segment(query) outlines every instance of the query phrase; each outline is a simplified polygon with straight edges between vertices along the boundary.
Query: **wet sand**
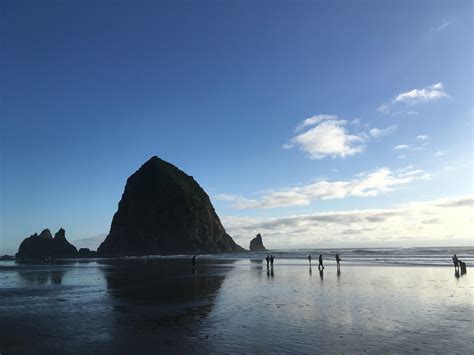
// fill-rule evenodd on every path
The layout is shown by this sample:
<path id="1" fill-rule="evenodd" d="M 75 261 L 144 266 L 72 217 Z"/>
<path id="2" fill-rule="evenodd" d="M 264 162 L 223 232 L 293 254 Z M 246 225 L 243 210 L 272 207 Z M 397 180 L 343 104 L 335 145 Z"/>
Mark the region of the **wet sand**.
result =
<path id="1" fill-rule="evenodd" d="M 335 265 L 328 263 L 322 274 L 315 265 L 310 270 L 306 262 L 298 260 L 277 260 L 272 273 L 263 262 L 248 259 L 232 260 L 200 259 L 195 273 L 189 259 L 158 259 L 145 261 L 140 260 L 87 260 L 47 265 L 23 265 L 7 262 L 0 263 L 0 353 L 122 353 L 191 352 L 195 353 L 224 352 L 360 353 L 405 352 L 468 354 L 474 351 L 473 305 L 474 278 L 469 273 L 457 278 L 452 267 L 350 265 L 343 264 L 338 274 Z"/>

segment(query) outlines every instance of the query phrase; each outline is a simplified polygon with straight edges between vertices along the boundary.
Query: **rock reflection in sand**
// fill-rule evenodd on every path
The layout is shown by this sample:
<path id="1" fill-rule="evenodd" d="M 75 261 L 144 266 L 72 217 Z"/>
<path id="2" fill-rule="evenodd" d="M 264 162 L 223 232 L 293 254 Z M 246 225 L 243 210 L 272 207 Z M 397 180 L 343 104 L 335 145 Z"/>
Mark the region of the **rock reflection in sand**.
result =
<path id="1" fill-rule="evenodd" d="M 0 352 L 12 353 L 55 352 L 72 351 L 121 353 L 133 351 L 145 345 L 158 351 L 191 350 L 200 339 L 196 329 L 212 308 L 214 298 L 221 286 L 232 261 L 210 261 L 199 266 L 194 274 L 189 260 L 154 260 L 132 259 L 121 261 L 116 260 L 78 261 L 46 265 L 40 264 L 13 264 L 0 270 L 4 282 L 0 291 Z M 219 267 L 214 267 L 213 263 L 219 263 Z"/>
<path id="2" fill-rule="evenodd" d="M 40 272 L 18 271 L 18 277 L 23 280 L 25 284 L 29 284 L 33 285 L 36 284 L 41 285 L 48 284 L 61 285 L 63 277 L 66 271 L 64 270 L 48 270 L 50 271 Z"/>

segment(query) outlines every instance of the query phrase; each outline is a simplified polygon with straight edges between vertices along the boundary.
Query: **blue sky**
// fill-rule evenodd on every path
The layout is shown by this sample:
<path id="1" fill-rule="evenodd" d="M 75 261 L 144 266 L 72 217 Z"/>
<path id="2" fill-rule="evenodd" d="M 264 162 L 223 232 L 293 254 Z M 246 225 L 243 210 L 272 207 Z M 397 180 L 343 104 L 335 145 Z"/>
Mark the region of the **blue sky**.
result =
<path id="1" fill-rule="evenodd" d="M 202 2 L 80 1 L 5 1 L 3 7 L 0 108 L 1 193 L 0 198 L 0 252 L 14 252 L 22 238 L 46 228 L 56 230 L 63 226 L 71 240 L 107 233 L 127 178 L 148 158 L 156 154 L 193 176 L 208 192 L 229 233 L 244 246 L 260 230 L 271 247 L 378 245 L 441 245 L 472 244 L 473 32 L 472 1 L 315 1 L 311 2 L 229 1 Z M 381 213 L 394 210 L 401 215 L 382 224 L 369 223 L 366 214 L 357 224 L 352 219 L 354 213 Z M 337 225 L 311 222 L 315 218 L 341 213 L 347 218 Z M 403 213 L 421 216 L 410 224 L 401 224 Z M 437 210 L 441 203 L 456 209 L 449 213 Z M 290 215 L 298 224 L 284 223 Z"/>

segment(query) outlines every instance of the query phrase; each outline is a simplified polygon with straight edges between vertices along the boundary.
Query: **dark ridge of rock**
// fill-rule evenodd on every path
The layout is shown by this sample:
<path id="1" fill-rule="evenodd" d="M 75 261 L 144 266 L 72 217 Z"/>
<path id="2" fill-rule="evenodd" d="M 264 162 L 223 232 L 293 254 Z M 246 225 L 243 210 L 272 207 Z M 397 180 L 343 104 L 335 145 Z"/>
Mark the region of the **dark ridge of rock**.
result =
<path id="1" fill-rule="evenodd" d="M 261 235 L 258 233 L 256 237 L 251 240 L 250 244 L 250 248 L 249 248 L 251 252 L 264 252 L 268 250 L 264 247 Z"/>
<path id="2" fill-rule="evenodd" d="M 44 229 L 38 236 L 38 237 L 43 238 L 52 239 L 53 237 L 49 229 Z M 35 233 L 34 235 L 36 236 L 37 234 Z"/>
<path id="3" fill-rule="evenodd" d="M 95 251 L 91 251 L 90 249 L 86 248 L 80 248 L 78 252 L 78 256 L 82 258 L 92 258 L 97 256 L 97 252 Z"/>
<path id="4" fill-rule="evenodd" d="M 45 229 L 38 235 L 36 233 L 25 239 L 23 241 L 20 245 L 18 253 L 16 255 L 16 259 L 42 259 L 50 257 L 57 258 L 63 258 L 76 257 L 78 253 L 76 248 L 65 239 L 65 231 L 61 228 L 55 235 L 53 238 L 49 229 Z"/>
<path id="5" fill-rule="evenodd" d="M 104 242 L 98 247 L 98 254 L 112 256 L 162 254 L 186 254 L 236 252 L 246 251 L 236 244 L 231 237 L 227 234 L 218 217 L 207 194 L 194 179 L 173 165 L 154 156 L 144 164 L 132 175 L 128 179 L 118 209 L 113 218 L 110 231 Z"/>

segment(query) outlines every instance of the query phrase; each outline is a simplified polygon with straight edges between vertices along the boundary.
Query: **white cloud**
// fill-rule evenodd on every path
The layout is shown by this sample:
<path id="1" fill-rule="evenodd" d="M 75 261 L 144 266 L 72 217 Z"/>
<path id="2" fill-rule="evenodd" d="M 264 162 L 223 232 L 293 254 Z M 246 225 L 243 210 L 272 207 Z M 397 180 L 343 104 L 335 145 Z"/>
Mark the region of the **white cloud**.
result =
<path id="1" fill-rule="evenodd" d="M 389 114 L 392 110 L 392 106 L 397 105 L 403 103 L 403 104 L 411 106 L 421 102 L 428 102 L 438 100 L 449 96 L 445 91 L 442 82 L 439 82 L 432 85 L 427 86 L 421 89 L 415 89 L 405 92 L 403 92 L 397 95 L 389 102 L 383 104 L 378 107 L 377 110 L 385 114 Z M 397 111 L 390 113 L 393 115 L 400 115 L 404 114 L 409 115 L 418 115 L 418 112 L 413 110 L 407 111 L 401 110 L 403 111 Z"/>
<path id="2" fill-rule="evenodd" d="M 380 112 L 385 113 L 389 113 L 390 111 L 390 106 L 387 104 L 383 104 L 379 106 L 377 110 Z"/>
<path id="3" fill-rule="evenodd" d="M 300 123 L 295 131 L 299 132 L 305 129 L 307 130 L 293 137 L 285 146 L 287 148 L 294 146 L 298 147 L 301 151 L 305 152 L 310 159 L 321 159 L 329 156 L 333 158 L 351 156 L 363 151 L 364 147 L 364 139 L 362 135 L 350 134 L 345 127 L 347 121 L 338 118 L 334 115 L 318 115 L 307 119 Z"/>
<path id="4" fill-rule="evenodd" d="M 337 116 L 335 115 L 319 114 L 321 115 L 316 115 L 311 117 L 304 120 L 299 124 L 295 130 L 295 132 L 299 132 L 300 131 L 304 128 L 309 126 L 313 126 L 325 120 L 337 120 Z"/>
<path id="5" fill-rule="evenodd" d="M 405 150 L 410 150 L 411 148 L 410 146 L 405 144 L 403 144 L 395 146 L 391 149 L 396 151 Z"/>
<path id="6" fill-rule="evenodd" d="M 392 133 L 396 130 L 396 126 L 394 125 L 392 125 L 385 128 L 386 129 L 372 128 L 369 132 L 369 134 L 373 137 L 378 138 Z"/>
<path id="7" fill-rule="evenodd" d="M 431 31 L 438 32 L 440 32 L 447 28 L 448 26 L 452 24 L 452 23 L 446 20 L 443 21 L 443 22 L 438 25 L 431 28 Z"/>
<path id="8" fill-rule="evenodd" d="M 427 102 L 437 100 L 448 96 L 444 90 L 443 84 L 439 82 L 421 89 L 416 89 L 398 94 L 393 100 L 393 103 L 405 103 L 411 105 L 421 102 Z"/>
<path id="9" fill-rule="evenodd" d="M 423 149 L 427 146 L 429 145 L 428 138 L 430 137 L 426 135 L 418 135 L 416 138 L 417 143 L 413 144 L 403 144 L 397 145 L 392 148 L 393 151 L 418 151 Z"/>
<path id="10" fill-rule="evenodd" d="M 369 197 L 388 192 L 407 184 L 415 180 L 424 179 L 429 179 L 430 175 L 420 170 L 406 170 L 393 174 L 391 170 L 387 168 L 381 168 L 373 171 L 357 174 L 353 179 L 346 181 L 318 181 L 307 185 L 292 187 L 278 189 L 264 193 L 260 198 L 254 199 L 250 199 L 235 195 L 217 195 L 213 197 L 219 200 L 232 202 L 232 207 L 239 209 L 270 208 L 307 205 L 316 200 L 339 199 L 347 197 Z"/>
<path id="11" fill-rule="evenodd" d="M 427 135 L 418 135 L 416 138 L 416 140 L 421 141 L 425 141 L 430 137 Z"/>
<path id="12" fill-rule="evenodd" d="M 446 237 L 454 235 L 457 240 L 464 240 L 470 244 L 474 225 L 472 214 L 474 206 L 474 196 L 435 200 L 431 201 L 406 203 L 395 208 L 318 213 L 305 215 L 297 215 L 275 218 L 234 217 L 228 216 L 222 218 L 223 224 L 230 235 L 241 245 L 247 246 L 251 238 L 257 233 L 261 233 L 264 238 L 265 245 L 270 248 L 290 248 L 320 245 L 326 246 L 335 245 L 343 246 L 358 245 L 400 245 L 404 246 L 438 244 L 442 241 L 449 243 Z"/>
<path id="13" fill-rule="evenodd" d="M 444 156 L 445 154 L 446 153 L 442 151 L 438 151 L 434 154 L 437 156 Z"/>

